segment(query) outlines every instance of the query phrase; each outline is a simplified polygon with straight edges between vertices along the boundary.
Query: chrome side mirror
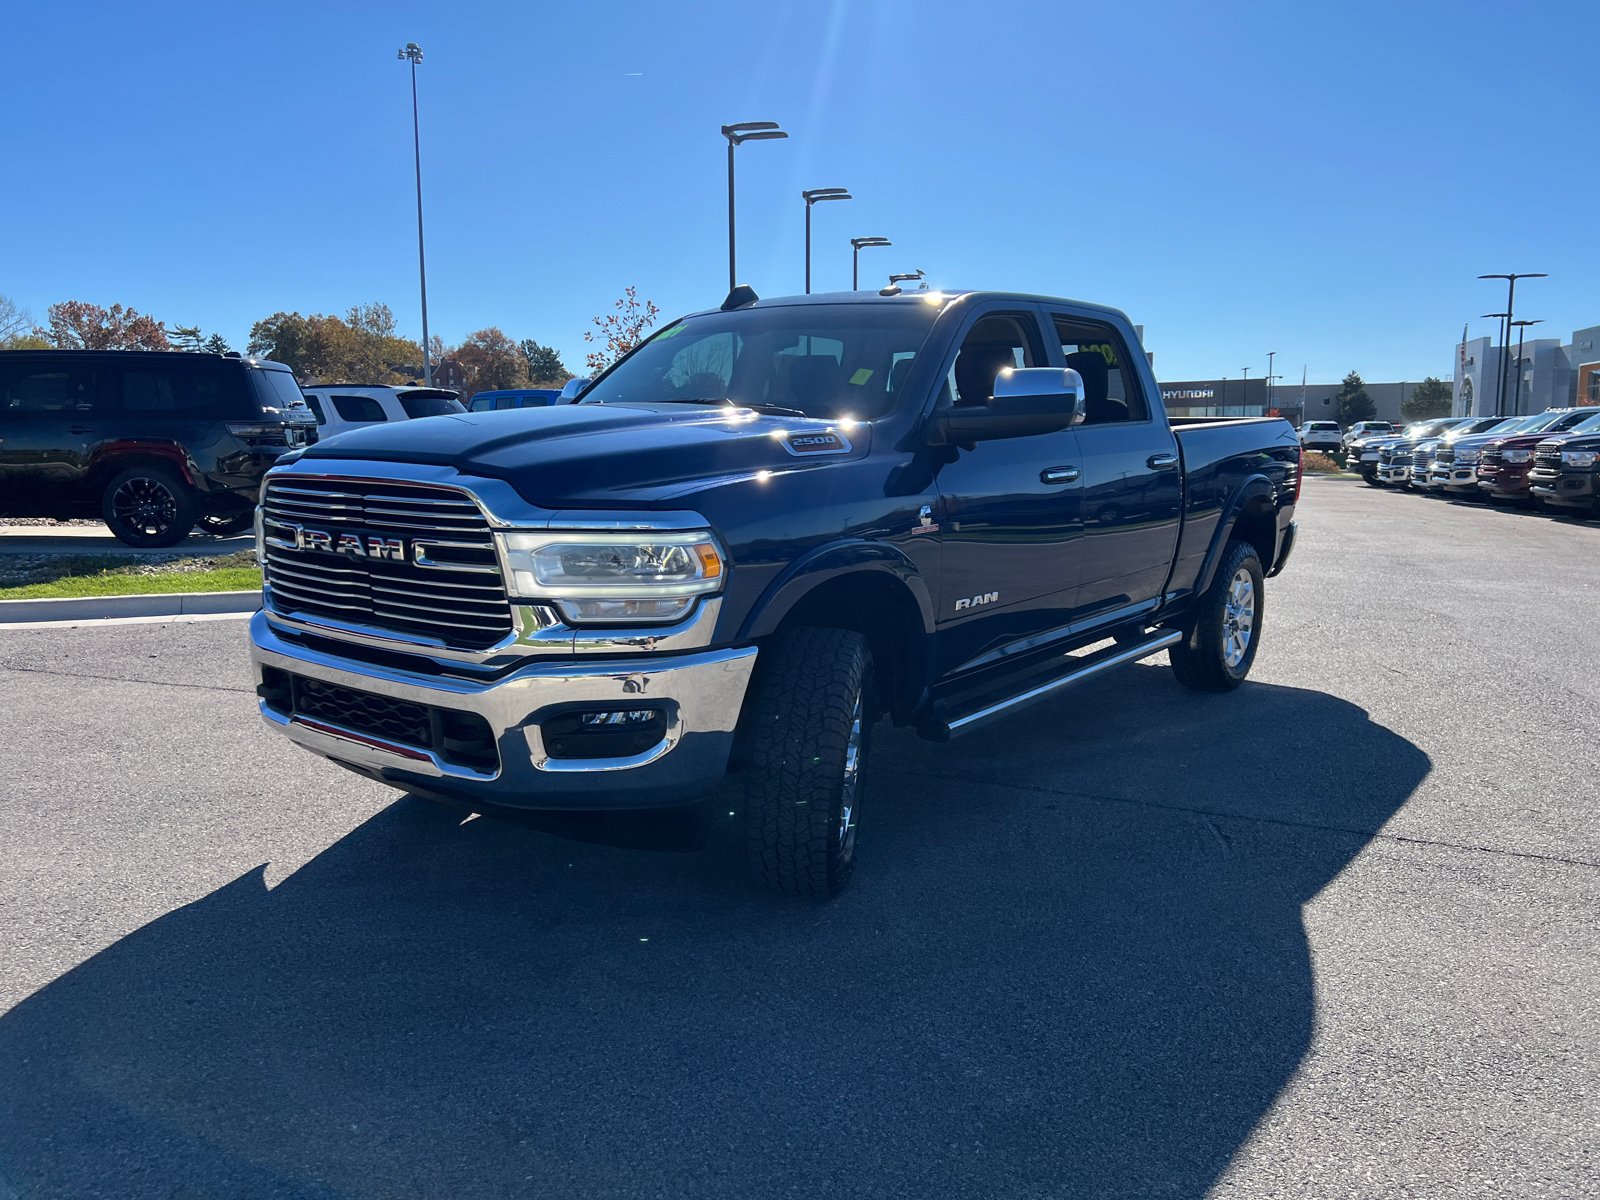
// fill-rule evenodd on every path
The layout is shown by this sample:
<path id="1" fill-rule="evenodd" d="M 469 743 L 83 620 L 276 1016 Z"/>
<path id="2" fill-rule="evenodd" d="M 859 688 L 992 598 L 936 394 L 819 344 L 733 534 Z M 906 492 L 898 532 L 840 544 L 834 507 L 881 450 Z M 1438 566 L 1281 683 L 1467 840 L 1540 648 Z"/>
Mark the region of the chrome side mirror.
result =
<path id="1" fill-rule="evenodd" d="M 1071 368 L 1025 367 L 1002 369 L 995 380 L 992 407 L 1002 409 L 1008 405 L 1002 403 L 1024 398 L 1057 399 L 1062 408 L 1070 414 L 1068 425 L 1080 425 L 1086 418 L 1086 401 L 1083 382 L 1079 372 Z"/>

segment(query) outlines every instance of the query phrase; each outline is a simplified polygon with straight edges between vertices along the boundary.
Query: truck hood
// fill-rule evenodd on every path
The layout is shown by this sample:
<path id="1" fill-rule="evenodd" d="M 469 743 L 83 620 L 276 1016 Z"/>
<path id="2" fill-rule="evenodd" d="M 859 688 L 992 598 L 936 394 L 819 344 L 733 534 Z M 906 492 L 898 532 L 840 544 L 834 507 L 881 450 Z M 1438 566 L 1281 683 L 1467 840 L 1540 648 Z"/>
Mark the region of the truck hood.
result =
<path id="1" fill-rule="evenodd" d="M 349 459 L 449 466 L 464 474 L 504 480 L 532 504 L 548 507 L 632 507 L 671 503 L 700 490 L 761 473 L 813 468 L 864 457 L 870 445 L 871 426 L 844 421 L 762 415 L 748 409 L 643 403 L 570 405 L 439 416 L 360 428 L 319 442 L 305 451 L 305 459 Z"/>
<path id="2" fill-rule="evenodd" d="M 1593 450 L 1600 449 L 1600 431 L 1580 434 L 1565 433 L 1547 438 L 1539 443 L 1539 447 L 1558 448 L 1564 450 Z"/>

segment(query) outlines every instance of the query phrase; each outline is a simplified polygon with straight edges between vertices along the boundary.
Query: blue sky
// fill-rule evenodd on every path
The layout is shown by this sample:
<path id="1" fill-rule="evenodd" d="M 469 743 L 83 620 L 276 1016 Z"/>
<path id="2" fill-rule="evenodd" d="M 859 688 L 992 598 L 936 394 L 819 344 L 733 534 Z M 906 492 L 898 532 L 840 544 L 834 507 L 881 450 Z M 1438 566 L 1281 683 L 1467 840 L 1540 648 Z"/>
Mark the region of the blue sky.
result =
<path id="1" fill-rule="evenodd" d="M 936 286 L 1019 289 L 1114 304 L 1143 326 L 1161 379 L 1261 376 L 1270 350 L 1287 380 L 1333 381 L 1354 367 L 1371 381 L 1447 374 L 1463 323 L 1490 334 L 1504 291 L 1474 276 L 1504 270 L 1550 272 L 1519 289 L 1519 309 L 1555 337 L 1600 321 L 1596 91 L 1588 55 L 1600 30 L 1600 4 L 1522 3 L 1514 12 L 1483 4 L 1101 4 L 919 0 L 770 0 L 754 3 L 110 5 L 56 3 L 12 10 L 1 50 L 8 186 L 0 190 L 0 291 L 41 317 L 57 299 L 126 303 L 173 324 L 198 324 L 243 346 L 251 322 L 276 310 L 341 312 L 356 302 L 387 301 L 410 336 L 419 334 L 408 74 L 395 49 L 414 39 L 427 53 L 420 72 L 431 330 L 452 341 L 488 324 L 557 346 L 576 369 L 589 323 L 632 284 L 670 316 L 719 303 L 726 291 L 724 122 L 777 119 L 792 137 L 739 150 L 740 280 L 771 296 L 803 289 L 803 187 L 849 186 L 857 199 L 815 208 L 815 288 L 849 287 L 849 236 L 888 235 L 895 247 L 863 253 L 863 282 L 921 267 Z"/>

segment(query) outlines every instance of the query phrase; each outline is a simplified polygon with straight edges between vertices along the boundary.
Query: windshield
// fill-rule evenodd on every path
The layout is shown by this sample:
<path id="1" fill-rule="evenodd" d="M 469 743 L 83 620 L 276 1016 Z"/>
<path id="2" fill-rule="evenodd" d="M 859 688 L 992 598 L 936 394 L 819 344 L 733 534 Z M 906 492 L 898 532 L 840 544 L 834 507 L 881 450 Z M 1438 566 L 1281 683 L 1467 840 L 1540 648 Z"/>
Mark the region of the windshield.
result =
<path id="1" fill-rule="evenodd" d="M 1587 433 L 1600 431 L 1600 413 L 1587 418 L 1576 426 L 1572 427 L 1571 432 L 1578 433 Z"/>
<path id="2" fill-rule="evenodd" d="M 819 418 L 873 420 L 895 409 L 911 366 L 939 310 L 921 303 L 884 305 L 852 304 L 799 305 L 714 314 L 688 319 L 661 332 L 584 393 L 581 403 L 631 402 L 728 403 Z"/>

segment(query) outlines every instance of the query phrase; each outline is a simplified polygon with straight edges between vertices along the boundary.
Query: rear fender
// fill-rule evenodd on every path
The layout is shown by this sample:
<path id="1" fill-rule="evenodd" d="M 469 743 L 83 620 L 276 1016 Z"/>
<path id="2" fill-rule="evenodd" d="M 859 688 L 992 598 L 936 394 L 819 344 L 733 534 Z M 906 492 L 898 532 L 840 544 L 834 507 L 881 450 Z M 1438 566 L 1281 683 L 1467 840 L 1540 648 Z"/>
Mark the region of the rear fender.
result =
<path id="1" fill-rule="evenodd" d="M 92 477 L 101 484 L 122 470 L 138 461 L 156 460 L 176 468 L 191 487 L 197 487 L 196 475 L 186 450 L 177 442 L 149 439 L 123 439 L 105 443 L 94 448 L 91 469 Z"/>
<path id="2" fill-rule="evenodd" d="M 1214 531 L 1210 545 L 1195 584 L 1194 595 L 1202 594 L 1209 588 L 1228 544 L 1243 520 L 1250 528 L 1251 540 L 1257 543 L 1264 571 L 1270 571 L 1276 558 L 1277 544 L 1276 522 L 1277 518 L 1276 491 L 1271 480 L 1262 475 L 1253 475 L 1246 478 L 1232 496 Z M 1264 540 L 1271 544 L 1261 545 L 1263 520 L 1266 528 Z"/>

